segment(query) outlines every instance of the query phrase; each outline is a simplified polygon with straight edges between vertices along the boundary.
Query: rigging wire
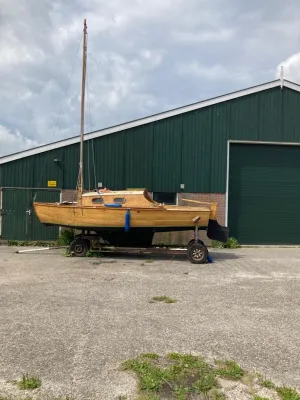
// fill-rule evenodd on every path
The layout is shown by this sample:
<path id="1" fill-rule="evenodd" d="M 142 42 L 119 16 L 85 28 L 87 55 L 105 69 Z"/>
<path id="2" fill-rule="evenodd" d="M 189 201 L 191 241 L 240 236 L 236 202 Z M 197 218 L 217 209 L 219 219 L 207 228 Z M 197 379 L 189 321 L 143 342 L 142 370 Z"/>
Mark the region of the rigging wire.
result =
<path id="1" fill-rule="evenodd" d="M 92 147 L 93 159 L 94 175 L 95 184 L 95 188 L 97 188 L 98 184 L 97 186 L 96 177 L 95 161 L 94 146 L 94 139 L 92 139 Z"/>
<path id="2" fill-rule="evenodd" d="M 90 142 L 88 139 L 87 143 L 88 151 L 88 176 L 89 188 L 89 192 L 91 189 L 91 185 L 90 168 Z M 89 74 L 88 68 L 86 68 L 86 72 L 87 90 L 87 95 L 86 97 L 87 105 L 89 105 L 89 99 L 88 82 L 88 72 Z M 87 44 L 88 42 L 88 33 L 87 35 Z M 91 130 L 91 125 L 90 128 Z"/>
<path id="3" fill-rule="evenodd" d="M 46 166 L 46 162 L 45 162 L 41 173 L 40 178 L 38 182 L 37 189 L 35 193 L 34 194 L 33 198 L 33 202 L 35 202 L 37 196 L 38 190 L 38 189 L 40 186 L 42 179 Z"/>
<path id="4" fill-rule="evenodd" d="M 63 99 L 60 104 L 59 107 L 60 112 L 62 113 L 62 107 L 66 99 L 67 94 L 70 86 L 71 78 L 73 74 L 75 66 L 75 62 L 79 52 L 80 47 L 82 40 L 82 36 L 80 40 L 79 39 L 77 50 L 74 57 L 72 64 L 72 68 L 68 78 L 66 87 L 64 92 Z M 57 128 L 59 119 L 61 115 L 62 114 L 58 114 L 57 117 L 56 121 L 53 128 L 53 134 L 55 135 Z M 41 182 L 44 172 L 45 171 L 46 163 L 45 163 L 38 183 L 38 187 L 40 186 Z M 35 202 L 37 195 L 38 191 L 37 190 L 34 194 L 33 198 L 33 202 Z"/>
<path id="5" fill-rule="evenodd" d="M 88 139 L 87 143 L 88 147 L 88 177 L 89 187 L 89 191 L 91 190 L 91 186 L 90 171 L 90 143 Z"/>
<path id="6" fill-rule="evenodd" d="M 87 107 L 88 111 L 89 123 L 91 131 L 93 131 L 92 117 L 91 113 L 91 109 L 89 97 L 89 74 L 87 71 Z M 89 142 L 92 141 L 93 166 L 94 178 L 95 186 L 93 187 L 97 188 L 96 179 L 96 171 L 95 164 L 94 145 L 94 139 L 91 139 L 87 141 Z M 90 169 L 89 171 L 89 178 L 90 176 Z"/>

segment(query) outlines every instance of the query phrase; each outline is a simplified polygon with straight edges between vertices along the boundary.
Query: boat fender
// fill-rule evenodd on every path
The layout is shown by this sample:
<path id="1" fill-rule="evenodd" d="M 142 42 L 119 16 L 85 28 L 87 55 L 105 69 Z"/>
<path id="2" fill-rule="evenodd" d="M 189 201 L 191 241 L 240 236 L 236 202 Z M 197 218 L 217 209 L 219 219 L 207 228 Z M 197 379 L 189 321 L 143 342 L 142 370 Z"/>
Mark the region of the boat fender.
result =
<path id="1" fill-rule="evenodd" d="M 118 203 L 117 204 L 111 203 L 113 204 L 104 204 L 104 206 L 109 207 L 118 208 L 122 207 L 122 205 Z"/>
<path id="2" fill-rule="evenodd" d="M 128 209 L 125 215 L 125 232 L 128 232 L 130 229 L 130 210 Z"/>

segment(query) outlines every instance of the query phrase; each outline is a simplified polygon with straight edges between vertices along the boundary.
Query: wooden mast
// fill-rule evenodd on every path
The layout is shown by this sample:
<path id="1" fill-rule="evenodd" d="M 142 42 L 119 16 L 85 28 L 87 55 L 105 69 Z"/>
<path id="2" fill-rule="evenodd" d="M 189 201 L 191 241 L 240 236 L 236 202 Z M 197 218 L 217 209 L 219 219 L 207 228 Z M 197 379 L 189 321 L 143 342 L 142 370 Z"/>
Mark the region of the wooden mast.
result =
<path id="1" fill-rule="evenodd" d="M 84 130 L 84 115 L 85 95 L 85 91 L 86 69 L 87 47 L 86 35 L 87 37 L 87 28 L 86 19 L 84 19 L 83 38 L 83 50 L 82 73 L 82 83 L 81 106 L 81 123 L 80 146 L 80 161 L 79 166 L 78 189 L 78 202 L 80 205 L 82 201 L 83 187 L 83 152 Z"/>

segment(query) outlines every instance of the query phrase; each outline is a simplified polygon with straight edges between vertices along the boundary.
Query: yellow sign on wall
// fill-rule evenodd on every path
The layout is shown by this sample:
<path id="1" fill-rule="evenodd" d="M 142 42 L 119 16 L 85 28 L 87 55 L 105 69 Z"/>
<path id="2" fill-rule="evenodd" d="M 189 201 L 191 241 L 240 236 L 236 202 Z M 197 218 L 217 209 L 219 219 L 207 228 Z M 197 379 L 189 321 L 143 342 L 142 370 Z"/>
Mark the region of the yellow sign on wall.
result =
<path id="1" fill-rule="evenodd" d="M 57 181 L 48 181 L 48 187 L 56 187 L 57 185 Z"/>

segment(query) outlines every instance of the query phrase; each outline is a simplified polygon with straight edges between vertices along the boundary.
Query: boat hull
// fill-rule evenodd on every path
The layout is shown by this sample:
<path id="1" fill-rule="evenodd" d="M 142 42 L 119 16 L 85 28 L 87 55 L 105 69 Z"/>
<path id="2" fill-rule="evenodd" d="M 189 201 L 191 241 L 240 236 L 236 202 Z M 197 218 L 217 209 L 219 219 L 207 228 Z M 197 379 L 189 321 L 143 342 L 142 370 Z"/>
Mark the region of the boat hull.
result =
<path id="1" fill-rule="evenodd" d="M 77 229 L 88 229 L 92 230 L 113 229 L 125 229 L 126 208 L 92 207 L 79 206 L 50 203 L 34 203 L 35 212 L 41 223 L 48 225 L 55 225 Z M 192 218 L 200 217 L 198 223 L 200 228 L 204 228 L 208 226 L 210 214 L 210 210 L 205 208 L 201 209 L 194 207 L 184 208 L 130 208 L 130 228 L 153 228 L 159 230 L 193 229 L 195 225 Z"/>
<path id="2" fill-rule="evenodd" d="M 226 242 L 228 238 L 228 229 L 219 225 L 216 220 L 215 209 L 192 207 L 177 207 L 171 206 L 167 208 L 125 208 L 93 207 L 56 203 L 33 203 L 35 212 L 41 223 L 49 226 L 54 225 L 85 231 L 92 231 L 97 233 L 104 240 L 108 243 L 115 246 L 133 246 L 148 247 L 152 245 L 153 236 L 155 232 L 181 231 L 191 230 L 195 230 L 195 219 L 197 219 L 197 225 L 200 230 L 207 230 L 207 235 L 209 239 Z"/>

